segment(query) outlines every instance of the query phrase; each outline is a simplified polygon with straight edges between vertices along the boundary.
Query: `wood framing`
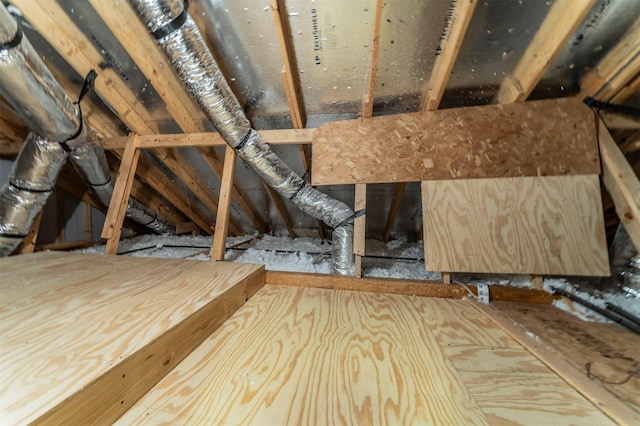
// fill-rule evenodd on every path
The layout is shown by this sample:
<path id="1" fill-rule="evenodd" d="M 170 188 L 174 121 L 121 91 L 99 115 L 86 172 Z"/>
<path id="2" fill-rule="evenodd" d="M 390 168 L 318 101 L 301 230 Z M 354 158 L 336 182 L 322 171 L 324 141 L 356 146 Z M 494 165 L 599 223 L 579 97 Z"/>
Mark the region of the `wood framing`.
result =
<path id="1" fill-rule="evenodd" d="M 602 163 L 602 178 L 605 186 L 613 200 L 616 212 L 636 248 L 640 251 L 640 181 L 625 157 L 620 150 L 601 120 L 599 126 L 599 140 Z"/>
<path id="2" fill-rule="evenodd" d="M 462 272 L 606 276 L 610 274 L 598 175 L 581 175 L 457 180 L 422 181 L 425 263 L 426 270 Z"/>
<path id="3" fill-rule="evenodd" d="M 131 134 L 123 155 L 119 171 L 119 175 L 116 181 L 108 210 L 106 215 L 101 237 L 107 239 L 105 249 L 105 254 L 117 254 L 117 250 L 130 194 L 140 153 L 137 144 L 138 134 Z"/>
<path id="4" fill-rule="evenodd" d="M 563 98 L 505 105 L 491 105 L 442 110 L 431 112 L 405 114 L 326 123 L 313 134 L 313 185 L 339 184 L 405 182 L 422 180 L 584 174 L 596 174 L 600 172 L 595 125 L 592 111 L 578 99 Z M 333 161 L 339 154 L 340 162 Z"/>
<path id="5" fill-rule="evenodd" d="M 384 231 L 383 236 L 383 240 L 385 243 L 389 241 L 394 224 L 402 199 L 406 186 L 406 182 L 401 182 L 397 184 L 392 201 Z"/>
<path id="6" fill-rule="evenodd" d="M 26 254 L 33 253 L 35 249 L 40 227 L 43 215 L 43 211 L 40 211 L 35 218 L 26 237 L 25 237 L 16 251 L 20 254 Z"/>
<path id="7" fill-rule="evenodd" d="M 555 58 L 595 3 L 597 0 L 557 0 L 551 7 L 544 20 L 521 58 L 512 74 L 505 78 L 496 96 L 496 102 L 501 103 L 521 102 L 526 100 L 534 89 Z"/>
<path id="8" fill-rule="evenodd" d="M 591 96 L 602 101 L 609 101 L 628 84 L 631 80 L 635 78 L 640 71 L 640 18 L 638 18 L 634 24 L 619 43 L 599 62 L 597 66 L 583 77 L 581 81 L 581 97 Z"/>
<path id="9" fill-rule="evenodd" d="M 439 281 L 381 278 L 357 278 L 349 276 L 322 274 L 283 272 L 277 271 L 266 271 L 266 285 L 298 286 L 342 290 L 397 294 L 427 297 L 461 299 L 469 295 L 466 288 L 460 285 L 446 285 Z M 550 294 L 545 291 L 497 285 L 490 285 L 490 297 L 492 301 L 505 301 L 540 304 L 551 304 L 555 300 L 560 299 L 560 296 Z M 477 296 L 477 287 L 473 285 L 466 286 L 473 294 Z"/>
<path id="10" fill-rule="evenodd" d="M 437 110 L 448 82 L 449 77 L 452 71 L 474 11 L 478 1 L 476 0 L 458 0 L 453 7 L 453 11 L 451 11 L 448 35 L 440 41 L 439 54 L 437 57 L 429 79 L 423 90 L 421 111 L 432 111 Z"/>
<path id="11" fill-rule="evenodd" d="M 230 216 L 231 202 L 231 189 L 233 185 L 233 181 L 236 161 L 236 150 L 228 145 L 225 152 L 224 165 L 219 201 L 220 210 L 216 221 L 211 257 L 213 260 L 222 261 L 224 258 L 228 228 L 228 221 Z"/>

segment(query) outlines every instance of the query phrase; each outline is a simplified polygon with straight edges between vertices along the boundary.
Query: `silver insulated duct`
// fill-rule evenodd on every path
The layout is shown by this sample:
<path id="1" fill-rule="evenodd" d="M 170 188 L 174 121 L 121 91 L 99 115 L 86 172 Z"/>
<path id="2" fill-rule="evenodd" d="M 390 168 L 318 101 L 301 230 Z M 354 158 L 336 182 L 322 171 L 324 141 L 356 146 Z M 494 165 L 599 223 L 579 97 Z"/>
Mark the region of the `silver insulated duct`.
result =
<path id="1" fill-rule="evenodd" d="M 334 272 L 340 274 L 353 274 L 353 210 L 345 204 L 326 195 L 313 188 L 278 157 L 264 140 L 251 126 L 240 105 L 203 40 L 196 25 L 186 10 L 182 0 L 129 0 L 129 2 L 162 48 L 193 97 L 228 144 L 235 149 L 240 157 L 247 163 L 272 187 L 306 213 L 334 228 L 332 256 Z"/>
<path id="2" fill-rule="evenodd" d="M 43 208 L 68 155 L 80 174 L 92 188 L 99 199 L 105 205 L 109 204 L 113 186 L 105 155 L 88 125 L 83 122 L 80 108 L 70 100 L 46 67 L 22 32 L 18 11 L 14 7 L 11 14 L 4 5 L 0 5 L 0 93 L 11 105 L 32 130 L 13 165 L 8 182 L 0 190 L 0 258 L 9 255 L 28 232 L 36 215 Z M 131 199 L 128 216 L 158 232 L 167 232 L 171 229 L 162 221 L 156 218 L 154 213 L 136 201 Z"/>

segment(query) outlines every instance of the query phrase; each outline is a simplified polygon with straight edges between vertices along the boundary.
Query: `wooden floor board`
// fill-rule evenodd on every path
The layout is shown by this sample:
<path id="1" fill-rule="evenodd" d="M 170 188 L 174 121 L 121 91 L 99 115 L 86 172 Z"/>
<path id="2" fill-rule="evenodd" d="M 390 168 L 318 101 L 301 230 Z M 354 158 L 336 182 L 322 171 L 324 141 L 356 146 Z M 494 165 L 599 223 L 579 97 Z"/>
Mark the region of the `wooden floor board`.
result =
<path id="1" fill-rule="evenodd" d="M 107 423 L 116 419 L 168 371 L 205 338 L 264 283 L 264 268 L 256 265 L 160 259 L 66 254 L 44 268 L 31 268 L 13 273 L 3 273 L 0 290 L 4 297 L 0 301 L 0 327 L 1 333 L 0 368 L 3 386 L 0 390 L 0 418 L 12 424 L 28 423 L 36 420 L 52 423 L 76 424 L 81 420 L 85 423 Z M 38 256 L 34 255 L 32 261 L 37 264 Z M 22 287 L 14 288 L 17 279 Z M 14 290 L 20 297 L 12 296 Z"/>
<path id="2" fill-rule="evenodd" d="M 445 419 L 445 423 L 464 424 L 487 424 L 486 420 L 435 340 L 412 305 L 412 297 L 318 289 L 268 286 L 262 289 L 220 329 L 160 383 L 128 413 L 120 420 L 119 424 L 138 424 L 150 422 L 187 423 L 207 421 L 218 424 L 431 424 Z"/>

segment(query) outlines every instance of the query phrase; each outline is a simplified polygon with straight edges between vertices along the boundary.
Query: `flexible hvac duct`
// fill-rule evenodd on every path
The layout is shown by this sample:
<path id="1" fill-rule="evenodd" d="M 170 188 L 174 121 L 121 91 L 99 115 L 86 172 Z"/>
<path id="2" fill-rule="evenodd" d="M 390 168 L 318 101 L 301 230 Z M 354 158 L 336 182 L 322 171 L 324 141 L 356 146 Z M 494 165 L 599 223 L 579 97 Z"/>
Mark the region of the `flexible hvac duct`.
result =
<path id="1" fill-rule="evenodd" d="M 128 0 L 162 48 L 194 98 L 227 143 L 235 149 L 240 157 L 251 166 L 268 184 L 290 200 L 303 211 L 335 228 L 333 235 L 333 269 L 337 274 L 353 274 L 353 210 L 343 203 L 333 199 L 312 187 L 281 160 L 258 133 L 253 130 L 240 105 L 220 71 L 212 55 L 206 46 L 193 20 L 185 9 L 182 0 Z"/>
<path id="2" fill-rule="evenodd" d="M 46 67 L 22 32 L 19 18 L 15 19 L 4 6 L 0 4 L 0 93 L 12 106 L 33 131 L 28 137 L 12 169 L 9 182 L 0 191 L 0 256 L 6 256 L 14 250 L 28 231 L 35 217 L 47 200 L 68 154 L 79 173 L 92 188 L 100 201 L 105 205 L 109 204 L 113 187 L 105 155 L 91 130 L 82 120 L 81 109 L 70 100 Z M 158 232 L 167 232 L 171 229 L 151 211 L 135 200 L 131 200 L 126 215 Z"/>

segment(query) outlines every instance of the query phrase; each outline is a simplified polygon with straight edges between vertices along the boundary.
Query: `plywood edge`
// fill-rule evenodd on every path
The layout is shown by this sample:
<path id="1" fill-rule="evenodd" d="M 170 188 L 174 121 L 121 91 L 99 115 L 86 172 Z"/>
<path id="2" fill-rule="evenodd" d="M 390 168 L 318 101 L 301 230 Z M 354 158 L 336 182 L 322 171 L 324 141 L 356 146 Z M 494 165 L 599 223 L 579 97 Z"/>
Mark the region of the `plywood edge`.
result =
<path id="1" fill-rule="evenodd" d="M 386 278 L 357 278 L 349 276 L 292 272 L 266 271 L 266 284 L 270 285 L 293 286 L 355 291 L 410 295 L 428 297 L 461 299 L 469 294 L 464 287 L 457 285 L 446 285 L 439 281 L 413 280 Z M 561 297 L 539 290 L 495 285 L 490 287 L 490 294 L 491 300 L 510 301 L 517 301 L 527 303 L 533 303 L 550 304 Z M 477 288 L 473 284 L 466 287 L 477 296 Z"/>
<path id="2" fill-rule="evenodd" d="M 36 420 L 33 424 L 108 424 L 118 419 L 155 385 L 220 326 L 265 284 L 265 272 L 263 266 L 257 266 L 244 278 L 178 324 L 137 351 L 91 383 Z"/>
<path id="3" fill-rule="evenodd" d="M 560 355 L 547 346 L 515 321 L 490 306 L 473 300 L 466 299 L 472 306 L 495 322 L 506 332 L 566 382 L 613 420 L 622 425 L 633 425 L 640 424 L 640 414 L 628 405 L 594 381 L 589 379 L 584 372 L 578 370 Z"/>

